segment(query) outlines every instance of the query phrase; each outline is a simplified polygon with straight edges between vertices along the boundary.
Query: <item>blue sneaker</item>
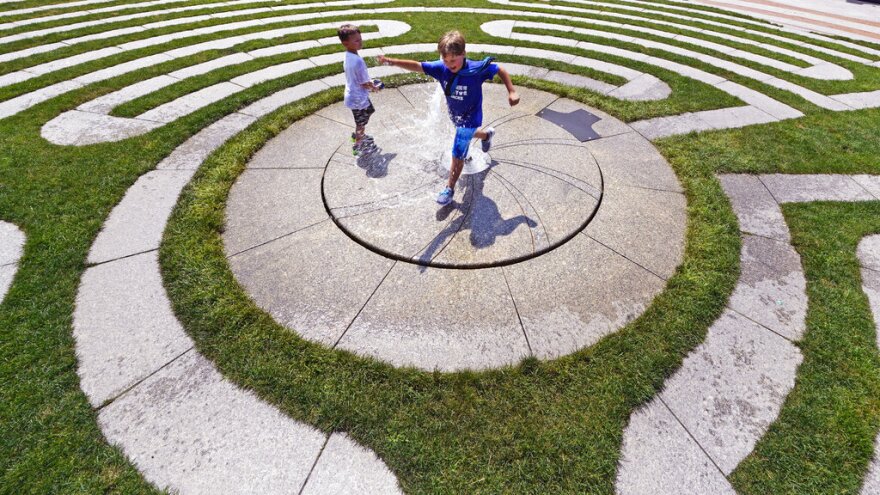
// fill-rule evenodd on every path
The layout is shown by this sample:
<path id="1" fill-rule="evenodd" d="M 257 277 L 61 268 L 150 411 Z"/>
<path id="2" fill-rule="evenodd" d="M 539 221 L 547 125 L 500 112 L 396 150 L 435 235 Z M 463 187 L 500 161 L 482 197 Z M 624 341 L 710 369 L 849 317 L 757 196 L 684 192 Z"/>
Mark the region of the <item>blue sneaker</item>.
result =
<path id="1" fill-rule="evenodd" d="M 450 187 L 446 186 L 438 195 L 436 200 L 438 204 L 442 205 L 446 205 L 451 202 L 454 195 L 454 191 Z"/>
<path id="2" fill-rule="evenodd" d="M 487 135 L 487 139 L 481 140 L 481 146 L 484 153 L 489 151 L 491 147 L 491 143 L 493 136 L 494 138 L 495 131 L 493 127 L 489 127 L 486 131 Z"/>

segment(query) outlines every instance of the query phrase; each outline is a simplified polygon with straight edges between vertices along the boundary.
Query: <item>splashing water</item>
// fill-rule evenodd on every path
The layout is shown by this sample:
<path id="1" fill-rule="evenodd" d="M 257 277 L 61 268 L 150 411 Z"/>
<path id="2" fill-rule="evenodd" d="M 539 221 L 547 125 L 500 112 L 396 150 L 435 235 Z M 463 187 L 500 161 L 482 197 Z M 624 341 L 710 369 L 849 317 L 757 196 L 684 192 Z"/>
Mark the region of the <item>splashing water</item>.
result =
<path id="1" fill-rule="evenodd" d="M 427 115 L 412 115 L 407 119 L 406 126 L 402 129 L 408 134 L 416 137 L 409 142 L 399 144 L 405 149 L 407 154 L 415 158 L 421 168 L 426 172 L 435 172 L 445 177 L 451 166 L 451 149 L 455 134 L 455 128 L 448 116 L 445 98 L 442 88 L 438 84 L 427 103 L 428 107 Z M 478 140 L 472 141 L 462 174 L 466 175 L 480 172 L 486 169 L 491 162 L 490 156 L 482 151 Z"/>

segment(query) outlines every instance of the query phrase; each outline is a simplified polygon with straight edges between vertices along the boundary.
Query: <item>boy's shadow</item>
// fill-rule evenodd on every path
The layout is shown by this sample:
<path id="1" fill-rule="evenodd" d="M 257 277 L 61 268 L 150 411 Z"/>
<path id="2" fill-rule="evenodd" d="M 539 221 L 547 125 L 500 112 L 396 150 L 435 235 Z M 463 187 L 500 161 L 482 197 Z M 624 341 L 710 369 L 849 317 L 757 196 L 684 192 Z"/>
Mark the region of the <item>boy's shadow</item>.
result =
<path id="1" fill-rule="evenodd" d="M 374 143 L 372 148 L 361 153 L 357 158 L 356 163 L 358 167 L 364 170 L 367 177 L 377 179 L 387 176 L 389 163 L 397 156 L 397 153 L 382 153 L 382 148 Z"/>
<path id="2" fill-rule="evenodd" d="M 425 264 L 430 262 L 436 253 L 447 245 L 447 240 L 458 233 L 466 230 L 470 231 L 469 240 L 474 249 L 484 249 L 494 245 L 498 237 L 511 235 L 522 223 L 531 228 L 537 227 L 537 222 L 523 214 L 507 219 L 503 218 L 495 201 L 484 195 L 485 180 L 497 162 L 492 162 L 489 168 L 479 173 L 465 176 L 463 181 L 465 189 L 462 203 L 452 202 L 438 210 L 435 217 L 438 222 L 445 221 L 453 211 L 461 211 L 462 215 L 451 222 L 434 238 L 418 259 L 421 265 L 420 272 L 424 272 L 426 268 Z"/>

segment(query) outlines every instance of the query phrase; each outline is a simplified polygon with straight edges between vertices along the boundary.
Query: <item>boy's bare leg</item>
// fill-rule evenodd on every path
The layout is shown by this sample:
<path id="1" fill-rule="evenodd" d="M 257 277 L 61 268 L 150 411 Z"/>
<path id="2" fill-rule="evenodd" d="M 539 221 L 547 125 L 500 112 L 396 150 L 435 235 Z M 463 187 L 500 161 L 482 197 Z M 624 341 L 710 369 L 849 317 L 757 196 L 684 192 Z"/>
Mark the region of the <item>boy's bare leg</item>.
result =
<path id="1" fill-rule="evenodd" d="M 448 187 L 454 190 L 456 184 L 463 169 L 464 163 L 463 159 L 456 158 L 452 158 L 452 162 L 450 172 L 448 183 Z"/>
<path id="2" fill-rule="evenodd" d="M 361 126 L 356 126 L 355 137 L 355 143 L 356 145 L 360 145 L 364 137 L 365 133 L 365 125 L 359 125 Z"/>
<path id="3" fill-rule="evenodd" d="M 484 139 L 488 138 L 488 133 L 483 130 L 479 130 L 474 133 L 474 137 L 481 140 L 486 140 Z"/>

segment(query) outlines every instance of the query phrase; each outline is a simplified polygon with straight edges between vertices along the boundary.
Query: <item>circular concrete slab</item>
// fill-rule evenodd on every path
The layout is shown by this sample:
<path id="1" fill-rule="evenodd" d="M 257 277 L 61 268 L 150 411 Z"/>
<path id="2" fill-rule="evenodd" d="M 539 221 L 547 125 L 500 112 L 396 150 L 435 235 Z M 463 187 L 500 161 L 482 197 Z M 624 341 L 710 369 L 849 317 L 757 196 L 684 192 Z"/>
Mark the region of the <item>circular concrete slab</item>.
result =
<path id="1" fill-rule="evenodd" d="M 255 156 L 230 192 L 224 241 L 232 271 L 257 304 L 284 325 L 308 339 L 394 364 L 430 370 L 484 369 L 513 364 L 528 356 L 551 358 L 574 352 L 621 328 L 644 311 L 680 262 L 684 246 L 685 200 L 673 171 L 648 141 L 621 122 L 601 112 L 545 92 L 518 87 L 523 103 L 510 108 L 502 85 L 484 85 L 484 123 L 497 129 L 492 148 L 484 154 L 477 139 L 451 205 L 439 207 L 434 198 L 446 181 L 453 132 L 435 83 L 385 90 L 371 97 L 377 110 L 367 128 L 376 143 L 376 150 L 356 157 L 351 154 L 352 116 L 341 103 L 326 108 L 284 130 Z M 544 115 L 576 115 L 597 139 L 582 143 L 566 129 L 537 115 L 546 108 Z"/>
<path id="2" fill-rule="evenodd" d="M 450 147 L 455 130 L 448 119 L 438 84 L 406 89 L 403 103 L 396 95 L 376 103 L 385 114 L 369 127 L 376 149 L 355 157 L 347 144 L 340 147 L 326 166 L 322 183 L 322 195 L 326 209 L 339 228 L 359 244 L 390 258 L 433 267 L 468 268 L 498 266 L 528 259 L 558 247 L 582 230 L 593 216 L 601 200 L 602 180 L 598 166 L 587 148 L 555 124 L 536 115 L 509 110 L 496 122 L 486 122 L 496 128 L 498 154 L 482 151 L 480 141 L 475 139 L 453 202 L 439 209 L 431 200 L 446 183 L 451 162 Z M 518 146 L 517 140 L 533 134 L 558 137 L 530 140 L 527 147 Z"/>

